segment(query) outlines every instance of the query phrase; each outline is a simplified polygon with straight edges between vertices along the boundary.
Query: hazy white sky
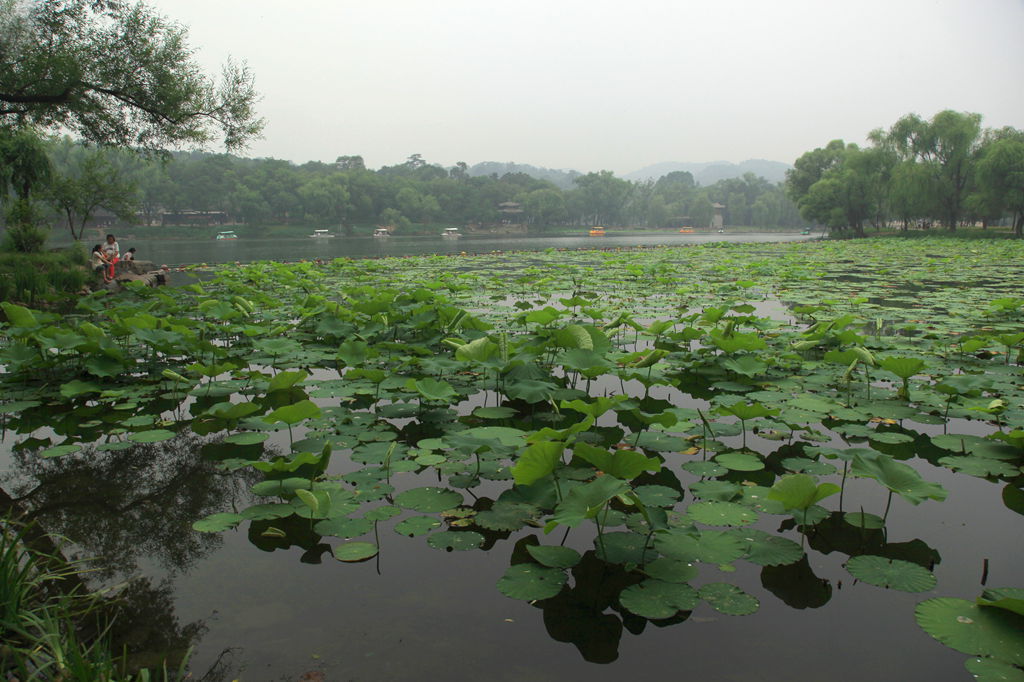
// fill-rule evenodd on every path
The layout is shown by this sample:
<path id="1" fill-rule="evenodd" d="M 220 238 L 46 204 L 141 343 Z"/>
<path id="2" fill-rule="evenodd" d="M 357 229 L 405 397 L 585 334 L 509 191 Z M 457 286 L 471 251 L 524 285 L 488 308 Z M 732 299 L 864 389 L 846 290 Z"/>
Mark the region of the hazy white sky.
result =
<path id="1" fill-rule="evenodd" d="M 625 173 L 656 162 L 767 159 L 787 162 L 835 138 L 861 143 L 870 129 L 888 126 L 910 111 L 928 117 L 945 108 L 982 113 L 986 127 L 1024 126 L 1024 0 L 702 0 L 521 0 L 514 2 L 480 0 L 150 0 L 151 5 L 188 28 L 199 61 L 213 74 L 228 56 L 247 61 L 255 73 L 267 124 L 264 138 L 252 144 L 247 154 L 305 162 L 361 153 L 370 168 L 399 163 L 415 152 L 431 163 L 511 161 L 555 168 Z"/>

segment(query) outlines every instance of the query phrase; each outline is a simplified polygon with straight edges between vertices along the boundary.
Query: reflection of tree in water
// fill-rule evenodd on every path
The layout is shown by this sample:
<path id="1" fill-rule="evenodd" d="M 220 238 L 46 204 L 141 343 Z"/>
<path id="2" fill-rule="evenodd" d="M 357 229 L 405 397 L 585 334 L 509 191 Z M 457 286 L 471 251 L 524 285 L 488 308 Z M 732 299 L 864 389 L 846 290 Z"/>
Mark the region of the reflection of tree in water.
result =
<path id="1" fill-rule="evenodd" d="M 248 505 L 248 488 L 256 472 L 225 474 L 200 455 L 203 444 L 211 439 L 186 433 L 156 444 L 135 444 L 123 450 L 99 451 L 91 446 L 78 455 L 43 460 L 34 449 L 13 452 L 14 470 L 0 479 L 0 514 L 10 514 L 35 525 L 35 541 L 52 550 L 56 547 L 44 533 L 67 538 L 80 556 L 89 559 L 86 577 L 96 584 L 133 575 L 141 559 L 152 559 L 171 572 L 185 570 L 222 544 L 221 535 L 195 532 L 190 526 L 196 519 L 231 506 Z M 109 635 L 117 650 L 125 646 L 131 666 L 159 666 L 165 659 L 173 670 L 206 629 L 202 621 L 181 625 L 175 615 L 173 583 L 168 579 L 155 584 L 147 577 L 133 577 L 117 593 L 106 613 L 115 617 Z M 210 682 L 226 678 L 230 671 L 218 664 L 203 677 Z"/>
<path id="2" fill-rule="evenodd" d="M 221 535 L 193 532 L 190 524 L 208 514 L 245 501 L 247 483 L 239 473 L 225 475 L 199 455 L 204 439 L 188 432 L 162 443 L 134 445 L 128 449 L 104 452 L 87 447 L 81 455 L 52 459 L 40 459 L 35 451 L 14 452 L 15 473 L 0 482 L 6 484 L 16 475 L 8 502 L 25 521 L 34 521 L 51 534 L 63 535 L 73 542 L 83 556 L 96 559 L 99 579 L 134 573 L 141 557 L 153 559 L 169 570 L 185 570 L 222 543 Z"/>

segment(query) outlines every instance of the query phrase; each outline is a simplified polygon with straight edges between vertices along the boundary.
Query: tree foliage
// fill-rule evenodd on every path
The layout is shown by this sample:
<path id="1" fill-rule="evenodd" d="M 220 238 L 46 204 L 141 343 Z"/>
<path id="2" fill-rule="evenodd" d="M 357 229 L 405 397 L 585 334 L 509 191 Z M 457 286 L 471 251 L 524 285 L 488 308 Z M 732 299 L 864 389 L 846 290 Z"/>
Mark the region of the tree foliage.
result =
<path id="1" fill-rule="evenodd" d="M 245 65 L 227 63 L 217 83 L 202 74 L 193 59 L 193 52 L 187 42 L 187 32 L 144 5 L 96 0 L 41 0 L 34 2 L 0 0 L 0 125 L 8 127 L 31 125 L 44 129 L 68 131 L 92 143 L 153 150 L 187 144 L 201 146 L 220 136 L 227 149 L 241 148 L 263 128 L 254 108 L 257 98 L 252 74 Z"/>
<path id="2" fill-rule="evenodd" d="M 1015 207 L 1015 151 L 1024 135 L 1015 129 L 983 130 L 980 115 L 946 110 L 926 120 L 915 114 L 902 117 L 887 130 L 877 129 L 868 135 L 870 146 L 863 148 L 837 140 L 802 155 L 787 174 L 786 191 L 806 219 L 860 235 L 867 221 L 877 227 L 896 220 L 906 229 L 913 221 L 926 226 L 938 221 L 952 231 L 962 224 L 980 221 L 985 225 L 1010 213 L 1016 233 L 1021 233 Z"/>

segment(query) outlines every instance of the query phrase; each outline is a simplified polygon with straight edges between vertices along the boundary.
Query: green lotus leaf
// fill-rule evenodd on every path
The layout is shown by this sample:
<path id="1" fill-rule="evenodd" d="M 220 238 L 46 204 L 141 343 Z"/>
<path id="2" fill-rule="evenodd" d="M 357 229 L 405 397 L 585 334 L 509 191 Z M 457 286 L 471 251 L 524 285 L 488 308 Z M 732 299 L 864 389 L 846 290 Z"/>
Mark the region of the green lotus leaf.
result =
<path id="1" fill-rule="evenodd" d="M 434 487 L 421 487 L 405 491 L 397 495 L 394 499 L 395 504 L 416 511 L 428 513 L 436 513 L 460 505 L 463 501 L 463 495 L 449 489 Z"/>
<path id="2" fill-rule="evenodd" d="M 264 432 L 241 432 L 229 436 L 224 439 L 224 443 L 230 443 L 240 445 L 252 445 L 264 442 L 270 435 Z"/>
<path id="3" fill-rule="evenodd" d="M 736 586 L 728 583 L 710 583 L 700 587 L 699 596 L 717 611 L 727 615 L 749 615 L 755 613 L 759 607 L 759 601 Z"/>
<path id="4" fill-rule="evenodd" d="M 82 447 L 80 444 L 67 444 L 63 445 L 55 446 L 44 450 L 39 453 L 40 457 L 47 458 L 52 458 L 59 457 L 74 453 L 81 451 Z"/>
<path id="5" fill-rule="evenodd" d="M 530 505 L 499 500 L 495 502 L 490 510 L 480 511 L 475 518 L 476 524 L 489 530 L 500 531 L 514 531 L 520 529 L 538 515 L 538 509 Z"/>
<path id="6" fill-rule="evenodd" d="M 241 514 L 231 513 L 215 513 L 197 521 L 192 524 L 193 529 L 200 532 L 221 532 L 233 528 L 239 524 L 244 518 Z"/>
<path id="7" fill-rule="evenodd" d="M 563 570 L 543 566 L 531 563 L 514 564 L 508 568 L 503 576 L 497 583 L 497 587 L 500 592 L 510 598 L 530 601 L 541 600 L 553 597 L 559 593 L 566 582 L 567 576 Z"/>
<path id="8" fill-rule="evenodd" d="M 782 460 L 782 466 L 787 470 L 796 473 L 804 473 L 817 476 L 828 475 L 836 472 L 836 467 L 828 463 L 802 457 L 790 457 Z"/>
<path id="9" fill-rule="evenodd" d="M 859 555 L 851 558 L 846 564 L 847 571 L 857 579 L 876 586 L 908 592 L 924 592 L 934 588 L 936 581 L 934 574 L 921 566 L 912 562 L 871 555 Z"/>
<path id="10" fill-rule="evenodd" d="M 991 476 L 998 476 L 1013 477 L 1020 473 L 1019 469 L 1002 461 L 974 456 L 950 456 L 939 458 L 938 463 L 955 471 L 972 476 L 983 478 Z"/>
<path id="11" fill-rule="evenodd" d="M 660 485 L 642 485 L 633 489 L 643 504 L 649 507 L 661 507 L 670 508 L 681 498 L 682 493 L 676 489 Z"/>
<path id="12" fill-rule="evenodd" d="M 574 455 L 588 462 L 601 471 L 624 481 L 629 481 L 646 471 L 657 472 L 661 470 L 661 462 L 656 458 L 649 458 L 639 452 L 628 449 L 618 449 L 613 453 L 603 448 L 599 448 L 580 442 L 574 447 Z"/>
<path id="13" fill-rule="evenodd" d="M 769 498 L 780 502 L 788 509 L 805 510 L 821 500 L 840 492 L 840 488 L 833 483 L 824 483 L 818 484 L 812 476 L 805 474 L 793 474 L 781 477 L 773 485 L 769 494 Z"/>
<path id="14" fill-rule="evenodd" d="M 512 473 L 516 483 L 520 485 L 531 485 L 540 479 L 552 473 L 560 462 L 565 446 L 561 441 L 539 441 L 532 444 L 523 451 L 512 468 Z"/>
<path id="15" fill-rule="evenodd" d="M 948 496 L 947 491 L 939 484 L 925 481 L 916 470 L 904 463 L 895 461 L 892 457 L 880 453 L 874 456 L 854 455 L 852 471 L 857 476 L 874 478 L 904 499 L 916 505 L 928 499 L 942 501 Z"/>
<path id="16" fill-rule="evenodd" d="M 483 545 L 485 539 L 483 535 L 474 531 L 442 531 L 428 536 L 427 542 L 432 548 L 448 551 L 465 551 L 478 548 Z"/>
<path id="17" fill-rule="evenodd" d="M 1016 513 L 1024 515 L 1024 491 L 1012 484 L 1008 484 L 1003 488 L 1002 495 L 1002 499 L 1005 506 Z"/>
<path id="18" fill-rule="evenodd" d="M 392 518 L 401 514 L 402 512 L 399 508 L 391 505 L 384 505 L 373 508 L 364 514 L 364 518 L 371 521 L 383 521 Z"/>
<path id="19" fill-rule="evenodd" d="M 28 410 L 41 404 L 39 401 L 33 400 L 17 400 L 8 403 L 0 404 L 0 414 L 9 414 L 16 413 Z"/>
<path id="20" fill-rule="evenodd" d="M 291 478 L 268 480 L 259 482 L 253 485 L 251 489 L 254 494 L 260 496 L 279 496 L 284 497 L 289 496 L 293 496 L 296 490 L 301 489 L 310 489 L 313 483 L 309 479 L 298 477 L 289 477 Z"/>
<path id="21" fill-rule="evenodd" d="M 743 526 L 754 522 L 758 517 L 757 513 L 747 507 L 731 502 L 705 501 L 692 504 L 687 508 L 686 512 L 695 522 L 715 526 Z"/>
<path id="22" fill-rule="evenodd" d="M 347 538 L 358 537 L 369 533 L 373 528 L 373 522 L 365 518 L 351 518 L 341 516 L 323 519 L 317 522 L 313 527 L 314 531 L 320 535 Z"/>
<path id="23" fill-rule="evenodd" d="M 709 480 L 694 483 L 689 486 L 689 490 L 693 496 L 705 500 L 730 501 L 741 493 L 741 485 L 729 481 Z"/>
<path id="24" fill-rule="evenodd" d="M 699 572 L 697 567 L 691 562 L 676 560 L 665 557 L 661 557 L 645 565 L 642 570 L 648 576 L 665 582 L 682 583 L 688 582 L 697 576 Z"/>
<path id="25" fill-rule="evenodd" d="M 280 407 L 263 417 L 263 420 L 269 424 L 277 422 L 283 422 L 289 425 L 295 425 L 307 419 L 319 416 L 322 410 L 316 404 L 309 400 L 302 400 L 293 404 Z"/>
<path id="26" fill-rule="evenodd" d="M 347 542 L 335 547 L 333 552 L 336 559 L 343 562 L 351 563 L 364 561 L 377 555 L 379 549 L 376 544 L 368 542 Z"/>
<path id="27" fill-rule="evenodd" d="M 395 525 L 394 531 L 399 534 L 411 537 L 425 534 L 437 528 L 441 528 L 442 522 L 435 517 L 419 516 L 414 517 L 406 518 Z"/>
<path id="28" fill-rule="evenodd" d="M 611 533 L 604 533 L 595 538 L 594 543 L 598 557 L 609 563 L 618 564 L 643 564 L 656 558 L 656 554 L 649 544 L 647 536 L 632 532 L 613 532 Z"/>
<path id="29" fill-rule="evenodd" d="M 282 371 L 277 373 L 270 381 L 267 390 L 269 392 L 288 389 L 301 382 L 309 376 L 307 372 L 301 370 L 297 371 Z"/>
<path id="30" fill-rule="evenodd" d="M 628 587 L 619 594 L 619 603 L 629 612 L 648 619 L 661 619 L 670 618 L 680 611 L 688 611 L 693 609 L 699 601 L 697 591 L 686 583 L 671 583 L 653 579 L 648 579 L 638 584 Z"/>
<path id="31" fill-rule="evenodd" d="M 858 512 L 846 512 L 843 517 L 845 522 L 855 527 L 867 530 L 881 529 L 885 526 L 885 522 L 883 518 L 873 514 Z"/>
<path id="32" fill-rule="evenodd" d="M 1024 664 L 1024 617 L 1002 609 L 985 608 L 967 600 L 952 598 L 935 598 L 919 603 L 915 610 L 916 621 L 923 630 L 943 644 L 963 653 L 981 656 L 989 656 L 1004 662 L 1019 666 Z"/>
<path id="33" fill-rule="evenodd" d="M 799 544 L 791 540 L 755 529 L 745 529 L 736 532 L 748 544 L 745 558 L 752 563 L 762 566 L 779 566 L 792 564 L 800 560 L 804 555 L 804 550 Z"/>
<path id="34" fill-rule="evenodd" d="M 699 561 L 712 564 L 728 564 L 743 556 L 746 551 L 746 545 L 744 541 L 728 532 L 707 530 L 696 534 L 675 530 L 665 533 L 655 534 L 655 549 L 666 557 L 686 562 Z"/>
<path id="35" fill-rule="evenodd" d="M 1024 670 L 995 659 L 974 657 L 965 661 L 965 666 L 978 682 L 1024 682 Z"/>
<path id="36" fill-rule="evenodd" d="M 164 429 L 153 429 L 132 433 L 128 435 L 128 440 L 139 443 L 153 443 L 165 441 L 175 437 L 175 432 Z"/>
<path id="37" fill-rule="evenodd" d="M 893 444 L 893 445 L 911 442 L 915 439 L 911 435 L 904 433 L 892 431 L 885 431 L 873 430 L 869 436 L 870 440 L 876 442 L 886 444 Z"/>
<path id="38" fill-rule="evenodd" d="M 693 461 L 682 464 L 683 469 L 696 476 L 703 478 L 712 478 L 727 473 L 728 469 L 714 461 Z"/>
<path id="39" fill-rule="evenodd" d="M 717 455 L 714 459 L 718 463 L 730 470 L 741 471 L 756 471 L 765 468 L 764 462 L 758 457 L 747 453 L 735 452 L 728 452 Z"/>
<path id="40" fill-rule="evenodd" d="M 981 606 L 1001 608 L 1011 611 L 1019 615 L 1024 616 L 1024 588 L 990 588 L 985 590 L 982 596 L 976 602 Z"/>
<path id="41" fill-rule="evenodd" d="M 507 407 L 481 407 L 473 410 L 473 415 L 482 419 L 505 419 L 514 417 L 517 413 L 514 409 Z"/>
<path id="42" fill-rule="evenodd" d="M 529 553 L 536 561 L 545 566 L 561 569 L 570 568 L 578 563 L 581 558 L 580 553 L 570 547 L 539 545 L 527 545 L 526 548 Z"/>

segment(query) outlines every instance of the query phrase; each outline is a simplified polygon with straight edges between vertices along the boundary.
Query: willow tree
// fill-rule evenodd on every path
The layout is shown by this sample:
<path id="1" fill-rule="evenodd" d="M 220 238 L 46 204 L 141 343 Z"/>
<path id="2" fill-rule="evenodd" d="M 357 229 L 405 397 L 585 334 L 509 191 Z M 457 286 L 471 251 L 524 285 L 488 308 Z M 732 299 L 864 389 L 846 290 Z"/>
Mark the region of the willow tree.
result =
<path id="1" fill-rule="evenodd" d="M 91 143 L 148 150 L 187 146 L 202 147 L 220 137 L 227 150 L 239 149 L 260 132 L 264 123 L 255 114 L 257 95 L 248 67 L 228 62 L 217 81 L 206 76 L 196 64 L 185 30 L 141 3 L 131 4 L 110 0 L 0 0 L 0 127 L 15 128 L 30 125 L 44 130 L 69 132 Z"/>

